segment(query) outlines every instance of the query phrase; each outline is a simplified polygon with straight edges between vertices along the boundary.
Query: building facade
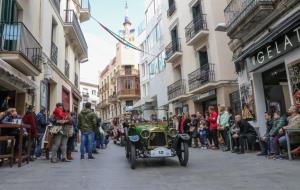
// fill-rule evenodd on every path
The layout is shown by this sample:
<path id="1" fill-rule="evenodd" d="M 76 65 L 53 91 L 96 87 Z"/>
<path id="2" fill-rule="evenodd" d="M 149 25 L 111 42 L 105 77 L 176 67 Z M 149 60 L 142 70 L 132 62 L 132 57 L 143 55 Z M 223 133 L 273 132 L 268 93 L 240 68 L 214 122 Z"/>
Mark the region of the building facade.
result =
<path id="1" fill-rule="evenodd" d="M 98 93 L 99 88 L 98 84 L 94 84 L 86 82 L 82 82 L 81 80 L 80 85 L 80 90 L 82 98 L 82 100 L 80 105 L 80 109 L 81 111 L 84 107 L 85 103 L 89 102 L 93 105 L 92 106 L 91 108 L 96 111 L 96 107 L 99 103 L 99 91 Z"/>
<path id="2" fill-rule="evenodd" d="M 162 14 L 162 18 L 164 25 L 164 33 L 168 35 L 164 36 L 166 68 L 165 82 L 167 83 L 167 93 L 169 106 L 169 110 L 172 114 L 191 113 L 199 112 L 206 113 L 208 106 L 214 106 L 225 105 L 229 107 L 233 107 L 235 112 L 239 108 L 229 99 L 238 91 L 237 79 L 232 63 L 232 53 L 226 45 L 222 46 L 219 44 L 229 44 L 229 39 L 224 32 L 215 31 L 217 24 L 225 21 L 223 10 L 227 2 L 226 0 L 191 0 L 187 1 L 171 0 L 164 0 L 163 3 L 164 14 Z"/>
<path id="3" fill-rule="evenodd" d="M 80 63 L 87 59 L 88 55 L 86 42 L 80 27 L 79 21 L 84 22 L 90 18 L 90 8 L 88 0 L 79 1 L 65 0 L 40 0 L 32 1 L 10 0 L 2 0 L 0 3 L 1 28 L 0 57 L 1 82 L 0 99 L 1 102 L 6 95 L 11 97 L 9 107 L 16 107 L 20 114 L 23 114 L 27 105 L 35 105 L 38 111 L 42 107 L 53 110 L 57 102 L 62 102 L 67 110 L 74 111 L 78 111 L 81 98 L 79 87 L 79 83 Z"/>
<path id="4" fill-rule="evenodd" d="M 145 51 L 140 54 L 139 68 L 140 72 L 141 88 L 141 100 L 134 105 L 135 109 L 142 110 L 143 116 L 145 119 L 149 120 L 152 118 L 162 119 L 167 117 L 168 104 L 167 89 L 168 84 L 166 79 L 168 74 L 167 72 L 165 59 L 164 30 L 163 32 L 164 25 L 162 17 L 163 13 L 163 0 L 145 0 L 145 21 L 141 25 L 138 36 L 138 44 L 140 48 Z"/>
<path id="5" fill-rule="evenodd" d="M 116 43 L 116 57 L 106 67 L 101 73 L 100 76 L 99 84 L 100 102 L 97 108 L 99 110 L 100 114 L 104 121 L 110 121 L 114 120 L 118 122 L 119 118 L 125 113 L 132 109 L 134 104 L 140 99 L 140 84 L 138 64 L 138 56 L 137 51 L 129 48 L 120 43 Z M 131 23 L 128 17 L 128 8 L 126 4 L 126 13 L 123 25 L 124 29 L 120 31 L 120 36 L 129 42 L 135 45 L 135 30 L 131 28 Z"/>
<path id="6" fill-rule="evenodd" d="M 290 105 L 296 105 L 300 108 L 300 84 L 299 80 L 300 62 L 300 2 L 296 0 L 272 0 L 266 1 L 242 0 L 244 1 L 230 0 L 225 10 L 227 33 L 231 40 L 229 45 L 233 53 L 233 59 L 238 77 L 240 93 L 240 102 L 242 106 L 243 114 L 244 119 L 252 120 L 254 124 L 264 130 L 264 112 L 268 111 L 272 112 L 277 111 L 286 112 Z"/>

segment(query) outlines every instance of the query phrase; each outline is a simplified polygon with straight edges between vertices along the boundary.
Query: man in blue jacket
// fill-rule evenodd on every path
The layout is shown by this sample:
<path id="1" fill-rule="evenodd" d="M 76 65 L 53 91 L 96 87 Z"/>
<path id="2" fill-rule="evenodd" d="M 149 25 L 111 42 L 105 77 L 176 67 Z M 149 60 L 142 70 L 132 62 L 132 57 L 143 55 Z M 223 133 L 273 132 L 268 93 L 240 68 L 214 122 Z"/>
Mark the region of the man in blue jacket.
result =
<path id="1" fill-rule="evenodd" d="M 42 149 L 41 151 L 43 137 L 47 126 L 49 124 L 49 120 L 47 114 L 47 112 L 45 108 L 42 108 L 39 113 L 38 113 L 36 117 L 37 119 L 37 126 L 38 134 L 37 143 L 35 151 L 35 155 L 37 158 L 41 156 L 42 152 Z"/>

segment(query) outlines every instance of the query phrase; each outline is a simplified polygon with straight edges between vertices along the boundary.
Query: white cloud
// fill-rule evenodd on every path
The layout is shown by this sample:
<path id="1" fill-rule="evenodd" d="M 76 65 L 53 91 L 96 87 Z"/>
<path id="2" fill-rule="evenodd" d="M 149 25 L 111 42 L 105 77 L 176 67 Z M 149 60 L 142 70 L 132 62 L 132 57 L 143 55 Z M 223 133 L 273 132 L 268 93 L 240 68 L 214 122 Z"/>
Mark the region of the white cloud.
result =
<path id="1" fill-rule="evenodd" d="M 108 35 L 103 33 L 104 32 L 99 32 L 100 36 L 90 33 L 85 33 L 85 38 L 87 42 L 89 50 L 88 49 L 89 57 L 89 61 L 85 63 L 81 64 L 81 70 L 80 75 L 81 81 L 94 83 L 98 84 L 98 80 L 99 72 L 104 69 L 107 64 L 109 64 L 112 59 L 115 55 L 115 46 L 116 42 L 113 38 L 109 38 Z"/>

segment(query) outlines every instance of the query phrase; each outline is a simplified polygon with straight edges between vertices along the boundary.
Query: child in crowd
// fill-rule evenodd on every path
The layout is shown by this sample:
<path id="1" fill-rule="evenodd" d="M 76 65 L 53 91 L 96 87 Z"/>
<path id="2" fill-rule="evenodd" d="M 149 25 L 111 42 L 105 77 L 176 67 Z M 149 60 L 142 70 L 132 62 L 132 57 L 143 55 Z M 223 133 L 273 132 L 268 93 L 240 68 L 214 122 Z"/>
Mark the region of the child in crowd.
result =
<path id="1" fill-rule="evenodd" d="M 203 149 L 207 149 L 208 145 L 207 139 L 208 135 L 206 123 L 206 121 L 203 117 L 200 121 L 199 125 L 199 129 L 200 145 L 201 143 L 200 148 Z"/>

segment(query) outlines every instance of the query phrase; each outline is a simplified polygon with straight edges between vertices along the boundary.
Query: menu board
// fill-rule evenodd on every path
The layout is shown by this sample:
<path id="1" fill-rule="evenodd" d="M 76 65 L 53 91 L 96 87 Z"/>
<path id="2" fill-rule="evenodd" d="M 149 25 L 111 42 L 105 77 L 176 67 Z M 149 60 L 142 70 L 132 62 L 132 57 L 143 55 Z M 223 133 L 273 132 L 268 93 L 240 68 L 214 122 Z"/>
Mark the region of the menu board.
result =
<path id="1" fill-rule="evenodd" d="M 300 63 L 296 63 L 298 64 L 293 64 L 288 67 L 289 73 L 289 77 L 292 90 L 293 94 L 294 102 L 296 106 L 300 108 Z"/>

